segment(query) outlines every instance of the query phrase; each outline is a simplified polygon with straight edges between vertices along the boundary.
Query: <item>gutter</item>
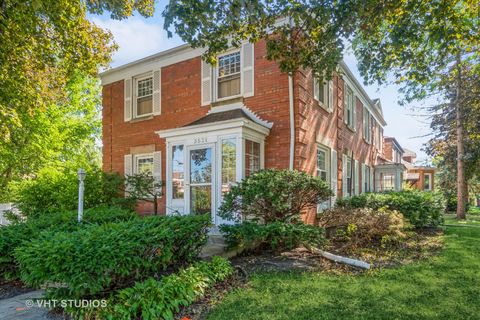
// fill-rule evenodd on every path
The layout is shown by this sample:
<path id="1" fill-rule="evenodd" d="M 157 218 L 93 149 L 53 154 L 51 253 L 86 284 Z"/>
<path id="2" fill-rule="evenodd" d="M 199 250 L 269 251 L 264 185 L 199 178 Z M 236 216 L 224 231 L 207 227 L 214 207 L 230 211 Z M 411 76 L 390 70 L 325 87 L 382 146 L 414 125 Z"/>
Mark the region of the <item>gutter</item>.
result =
<path id="1" fill-rule="evenodd" d="M 294 161 L 295 139 L 295 129 L 294 108 L 293 86 L 293 76 L 290 72 L 288 76 L 289 88 L 289 104 L 290 126 L 290 150 L 289 169 L 292 170 L 294 169 Z"/>

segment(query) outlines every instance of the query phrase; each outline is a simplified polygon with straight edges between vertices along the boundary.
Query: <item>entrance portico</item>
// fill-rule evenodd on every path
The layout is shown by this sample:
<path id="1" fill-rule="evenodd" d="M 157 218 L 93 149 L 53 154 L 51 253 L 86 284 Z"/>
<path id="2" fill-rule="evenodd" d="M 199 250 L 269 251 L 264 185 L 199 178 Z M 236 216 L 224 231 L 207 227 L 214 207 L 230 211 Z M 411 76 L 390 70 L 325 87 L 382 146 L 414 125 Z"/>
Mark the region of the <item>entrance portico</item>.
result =
<path id="1" fill-rule="evenodd" d="M 265 139 L 269 134 L 272 124 L 264 121 L 259 118 L 241 103 L 212 108 L 207 115 L 183 127 L 155 132 L 162 138 L 166 139 L 166 214 L 200 214 L 211 213 L 212 221 L 215 225 L 229 223 L 217 215 L 222 200 L 222 196 L 234 184 L 250 174 L 264 167 L 264 149 Z"/>

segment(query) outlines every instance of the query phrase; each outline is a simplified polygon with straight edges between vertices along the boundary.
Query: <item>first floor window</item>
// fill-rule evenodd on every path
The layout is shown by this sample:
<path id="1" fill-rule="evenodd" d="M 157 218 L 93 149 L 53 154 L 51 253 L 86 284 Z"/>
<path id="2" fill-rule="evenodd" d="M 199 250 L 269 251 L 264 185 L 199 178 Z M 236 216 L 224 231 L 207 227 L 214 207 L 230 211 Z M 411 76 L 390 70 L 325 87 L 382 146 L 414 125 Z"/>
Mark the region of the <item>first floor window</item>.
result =
<path id="1" fill-rule="evenodd" d="M 221 179 L 221 190 L 222 194 L 229 191 L 231 187 L 232 183 L 236 183 L 236 141 L 235 137 L 230 139 L 226 139 L 222 140 L 222 153 L 221 158 L 222 156 Z"/>
<path id="2" fill-rule="evenodd" d="M 422 189 L 427 190 L 431 190 L 431 174 L 429 173 L 425 173 L 424 176 L 424 188 Z"/>
<path id="3" fill-rule="evenodd" d="M 317 148 L 317 175 L 320 179 L 324 181 L 330 186 L 330 161 L 329 163 L 330 155 L 330 150 L 324 147 L 319 145 Z M 330 201 L 328 200 L 318 204 L 317 211 L 320 212 L 330 207 Z"/>
<path id="4" fill-rule="evenodd" d="M 256 142 L 249 140 L 245 140 L 245 176 L 247 177 L 253 173 L 260 170 L 260 144 Z"/>
<path id="5" fill-rule="evenodd" d="M 184 173 L 184 145 L 177 145 L 172 147 L 172 191 L 173 199 L 184 199 L 184 178 L 185 180 Z"/>
<path id="6" fill-rule="evenodd" d="M 136 86 L 136 101 L 135 114 L 137 117 L 147 115 L 153 112 L 153 77 L 148 77 L 146 78 L 140 78 L 135 80 Z"/>
<path id="7" fill-rule="evenodd" d="M 154 165 L 153 155 L 139 155 L 135 157 L 135 174 L 145 174 L 152 175 L 153 173 L 153 163 Z"/>
<path id="8" fill-rule="evenodd" d="M 232 53 L 221 56 L 218 59 L 218 67 L 217 80 L 218 84 L 217 88 L 218 92 L 218 99 L 239 95 L 240 94 L 241 86 L 241 70 L 240 55 L 240 51 L 236 52 Z"/>
<path id="9" fill-rule="evenodd" d="M 370 179 L 371 175 L 371 169 L 369 166 L 365 165 L 364 168 L 364 175 L 365 181 L 363 182 L 364 186 L 364 192 L 368 192 L 371 191 Z"/>
<path id="10" fill-rule="evenodd" d="M 382 177 L 382 191 L 387 191 L 396 189 L 395 188 L 395 174 L 386 174 L 384 173 Z"/>
<path id="11" fill-rule="evenodd" d="M 353 187 L 354 187 L 353 183 L 352 164 L 352 159 L 349 157 L 347 157 L 346 160 L 347 161 L 346 168 L 346 175 L 345 173 L 347 184 L 347 196 L 351 196 L 353 193 Z"/>
<path id="12" fill-rule="evenodd" d="M 324 182 L 329 182 L 329 164 L 328 160 L 329 158 L 329 154 L 328 149 L 318 146 L 317 149 L 317 176 L 321 178 Z"/>

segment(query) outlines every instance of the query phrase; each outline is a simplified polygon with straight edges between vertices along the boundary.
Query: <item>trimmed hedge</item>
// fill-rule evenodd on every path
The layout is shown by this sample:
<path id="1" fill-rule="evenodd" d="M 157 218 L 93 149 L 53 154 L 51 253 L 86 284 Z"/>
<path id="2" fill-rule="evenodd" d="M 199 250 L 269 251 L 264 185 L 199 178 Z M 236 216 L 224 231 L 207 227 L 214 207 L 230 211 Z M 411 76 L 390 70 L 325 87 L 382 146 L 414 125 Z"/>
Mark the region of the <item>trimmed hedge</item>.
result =
<path id="1" fill-rule="evenodd" d="M 164 277 L 159 280 L 150 278 L 143 282 L 136 283 L 133 287 L 124 289 L 118 292 L 114 297 L 107 301 L 107 307 L 87 310 L 73 310 L 75 315 L 88 319 L 123 319 L 127 320 L 132 319 L 154 320 L 161 319 L 174 319 L 175 313 L 179 312 L 180 307 L 189 305 L 204 294 L 206 289 L 223 280 L 232 275 L 234 271 L 229 261 L 220 257 L 214 257 L 211 262 L 200 262 L 178 272 Z"/>
<path id="2" fill-rule="evenodd" d="M 84 212 L 83 222 L 80 226 L 77 221 L 77 213 L 73 211 L 67 211 L 53 214 L 46 214 L 42 215 L 37 218 L 29 217 L 26 222 L 21 222 L 6 226 L 0 227 L 0 278 L 11 279 L 17 279 L 19 276 L 18 267 L 14 258 L 14 249 L 30 241 L 41 237 L 44 231 L 57 231 L 70 232 L 78 229 L 83 225 L 88 225 L 92 224 L 96 225 L 115 222 L 137 219 L 137 214 L 129 210 L 113 207 L 96 207 L 98 208 L 89 209 Z"/>
<path id="3" fill-rule="evenodd" d="M 260 248 L 270 249 L 278 251 L 289 250 L 297 247 L 301 245 L 313 245 L 317 246 L 322 244 L 324 240 L 324 229 L 317 226 L 300 223 L 293 224 L 291 223 L 275 222 L 267 224 L 259 224 L 251 222 L 245 222 L 235 225 L 221 225 L 220 230 L 224 237 L 228 248 L 245 248 L 249 249 Z"/>
<path id="4" fill-rule="evenodd" d="M 405 191 L 378 193 L 367 193 L 337 200 L 337 207 L 350 209 L 355 208 L 371 208 L 376 210 L 382 208 L 386 208 L 399 211 L 411 224 L 418 228 L 437 226 L 443 223 L 443 217 L 444 207 L 442 199 L 440 195 L 433 192 L 428 192 L 416 190 L 403 190 Z"/>
<path id="5" fill-rule="evenodd" d="M 93 226 L 73 232 L 54 232 L 46 233 L 39 239 L 16 249 L 15 257 L 19 264 L 21 272 L 21 278 L 28 286 L 37 287 L 50 283 L 62 283 L 65 288 L 48 288 L 51 297 L 62 299 L 77 299 L 127 287 L 135 281 L 139 281 L 164 271 L 168 268 L 191 262 L 196 259 L 207 238 L 207 229 L 210 223 L 210 218 L 205 216 L 164 217 L 151 216 L 130 221 Z"/>

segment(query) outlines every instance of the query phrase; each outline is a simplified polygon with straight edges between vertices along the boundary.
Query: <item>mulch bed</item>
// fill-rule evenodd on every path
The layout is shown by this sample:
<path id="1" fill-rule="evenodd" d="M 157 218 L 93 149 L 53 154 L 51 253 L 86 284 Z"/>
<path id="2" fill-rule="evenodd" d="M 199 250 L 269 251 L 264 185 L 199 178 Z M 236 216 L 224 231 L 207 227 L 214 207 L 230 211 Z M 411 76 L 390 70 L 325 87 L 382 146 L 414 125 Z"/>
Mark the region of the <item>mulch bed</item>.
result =
<path id="1" fill-rule="evenodd" d="M 25 287 L 23 283 L 19 281 L 10 281 L 0 280 L 0 299 L 5 299 L 9 298 L 25 293 L 32 291 L 33 291 L 33 289 L 26 287 Z"/>

